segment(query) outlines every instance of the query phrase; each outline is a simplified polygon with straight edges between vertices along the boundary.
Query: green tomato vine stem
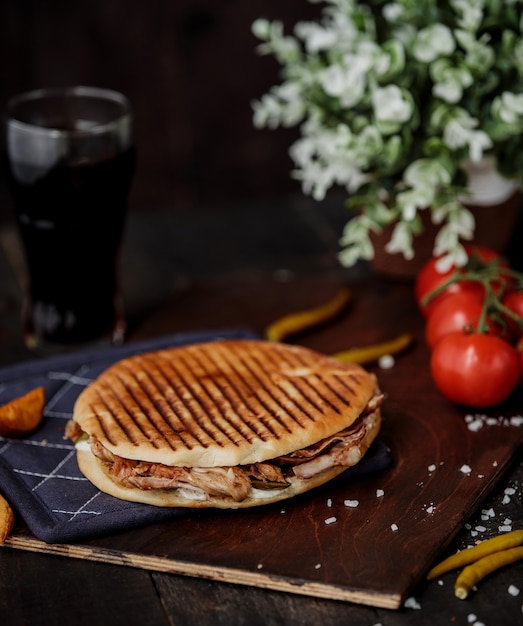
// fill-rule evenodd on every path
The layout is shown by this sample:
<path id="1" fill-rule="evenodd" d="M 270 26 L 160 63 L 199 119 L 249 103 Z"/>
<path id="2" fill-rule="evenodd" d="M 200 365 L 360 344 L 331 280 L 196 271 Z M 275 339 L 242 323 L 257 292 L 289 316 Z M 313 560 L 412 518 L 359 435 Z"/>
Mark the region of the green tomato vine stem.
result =
<path id="1" fill-rule="evenodd" d="M 523 319 L 503 304 L 502 300 L 509 287 L 515 290 L 523 290 L 523 274 L 512 269 L 504 266 L 498 261 L 487 263 L 472 257 L 466 267 L 457 269 L 450 275 L 448 279 L 422 299 L 422 304 L 426 306 L 439 295 L 445 291 L 452 285 L 459 282 L 473 282 L 481 284 L 484 290 L 485 298 L 477 327 L 476 333 L 486 333 L 489 329 L 489 320 L 497 322 L 506 326 L 506 318 L 510 318 L 523 332 Z"/>

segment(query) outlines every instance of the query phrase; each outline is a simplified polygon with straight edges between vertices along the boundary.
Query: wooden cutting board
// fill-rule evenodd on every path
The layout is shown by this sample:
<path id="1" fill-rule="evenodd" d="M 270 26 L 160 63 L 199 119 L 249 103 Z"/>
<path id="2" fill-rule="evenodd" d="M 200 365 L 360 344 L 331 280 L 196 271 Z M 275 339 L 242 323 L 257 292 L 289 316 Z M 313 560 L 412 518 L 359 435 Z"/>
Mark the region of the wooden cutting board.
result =
<path id="1" fill-rule="evenodd" d="M 47 544 L 34 538 L 26 529 L 20 526 L 6 544 L 10 547 L 173 573 L 395 609 L 400 607 L 444 548 L 449 544 L 517 455 L 523 441 L 523 427 L 509 426 L 509 418 L 523 412 L 523 399 L 519 391 L 503 406 L 488 412 L 473 412 L 448 403 L 436 390 L 430 378 L 428 366 L 429 355 L 423 341 L 423 323 L 414 305 L 410 285 L 375 283 L 352 285 L 355 300 L 348 313 L 332 324 L 295 341 L 326 352 L 386 339 L 408 330 L 414 334 L 417 344 L 388 370 L 373 368 L 386 395 L 382 440 L 392 449 L 393 467 L 372 476 L 328 485 L 283 504 L 242 511 L 195 511 L 182 519 L 75 544 Z M 182 306 L 196 312 L 215 295 L 224 305 L 214 310 L 215 320 L 232 325 L 248 320 L 260 325 L 274 316 L 328 297 L 338 283 L 297 281 L 290 297 L 289 285 L 240 283 L 230 291 L 219 283 L 188 295 Z M 204 318 L 195 314 L 185 326 L 180 322 L 182 313 L 179 301 L 151 323 L 158 332 L 191 330 L 191 324 L 201 324 Z M 221 309 L 228 312 L 222 320 L 218 315 Z M 169 326 L 176 317 L 176 328 Z"/>

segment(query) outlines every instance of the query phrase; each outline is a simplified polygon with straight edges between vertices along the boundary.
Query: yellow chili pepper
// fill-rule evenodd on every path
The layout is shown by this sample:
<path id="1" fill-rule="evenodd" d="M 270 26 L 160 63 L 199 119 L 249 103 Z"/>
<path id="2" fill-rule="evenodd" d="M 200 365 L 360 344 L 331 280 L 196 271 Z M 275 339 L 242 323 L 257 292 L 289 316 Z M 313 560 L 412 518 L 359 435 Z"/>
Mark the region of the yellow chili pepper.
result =
<path id="1" fill-rule="evenodd" d="M 470 564 L 499 551 L 505 550 L 523 545 L 523 530 L 515 530 L 484 541 L 470 548 L 461 551 L 450 556 L 438 564 L 429 571 L 427 575 L 428 580 L 433 579 L 447 572 Z"/>
<path id="2" fill-rule="evenodd" d="M 519 546 L 512 548 L 496 552 L 478 560 L 464 568 L 456 580 L 454 591 L 456 596 L 460 599 L 466 599 L 474 586 L 492 572 L 523 558 L 523 546 Z"/>
<path id="3" fill-rule="evenodd" d="M 405 333 L 392 340 L 381 343 L 369 345 L 364 347 L 350 349 L 333 354 L 332 356 L 340 361 L 356 363 L 362 364 L 372 362 L 377 360 L 383 356 L 391 355 L 392 356 L 397 354 L 404 350 L 411 345 L 413 338 L 411 334 Z"/>
<path id="4" fill-rule="evenodd" d="M 343 288 L 330 300 L 319 306 L 301 311 L 295 312 L 278 319 L 269 325 L 266 330 L 266 338 L 271 341 L 281 342 L 289 336 L 319 325 L 333 318 L 340 313 L 349 301 L 351 297 L 349 289 Z"/>

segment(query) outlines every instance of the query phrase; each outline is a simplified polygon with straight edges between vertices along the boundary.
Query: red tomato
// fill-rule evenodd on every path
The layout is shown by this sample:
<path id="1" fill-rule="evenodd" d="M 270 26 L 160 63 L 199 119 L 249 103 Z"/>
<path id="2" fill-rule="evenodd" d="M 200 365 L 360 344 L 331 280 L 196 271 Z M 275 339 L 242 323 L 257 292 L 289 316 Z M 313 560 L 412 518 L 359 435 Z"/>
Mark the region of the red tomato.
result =
<path id="1" fill-rule="evenodd" d="M 428 346 L 432 350 L 438 341 L 446 335 L 452 332 L 468 330 L 476 330 L 478 321 L 482 313 L 484 298 L 474 292 L 468 292 L 464 291 L 451 294 L 435 303 L 428 318 L 425 329 L 425 338 Z"/>
<path id="2" fill-rule="evenodd" d="M 433 349 L 437 342 L 448 333 L 459 331 L 478 331 L 478 323 L 483 312 L 484 298 L 475 293 L 463 291 L 449 295 L 436 303 L 430 314 L 425 327 L 425 338 L 429 348 Z M 512 336 L 508 327 L 497 323 L 487 314 L 485 321 L 485 330 L 486 334 L 499 336 L 507 340 Z"/>
<path id="3" fill-rule="evenodd" d="M 512 393 L 520 378 L 520 358 L 515 348 L 499 337 L 483 334 L 456 332 L 446 336 L 438 342 L 432 353 L 430 364 L 432 377 L 437 387 L 444 396 L 454 402 L 479 408 L 493 406 L 503 401 Z"/>
<path id="4" fill-rule="evenodd" d="M 502 304 L 512 312 L 523 320 L 523 291 L 509 291 L 506 296 L 502 300 Z M 519 326 L 517 322 L 508 316 L 506 316 L 507 323 L 513 337 L 517 338 L 523 336 L 523 327 Z"/>
<path id="5" fill-rule="evenodd" d="M 432 258 L 423 266 L 417 276 L 415 286 L 415 297 L 419 307 L 424 316 L 428 317 L 433 309 L 437 301 L 441 300 L 451 294 L 466 291 L 475 293 L 481 296 L 484 292 L 483 286 L 479 283 L 472 281 L 462 281 L 451 284 L 440 294 L 430 301 L 427 305 L 423 303 L 424 298 L 447 281 L 456 269 L 454 266 L 446 272 L 440 273 L 437 268 L 437 264 L 438 258 Z M 500 261 L 503 266 L 509 268 L 508 262 L 504 261 L 502 255 L 486 247 L 474 245 L 464 245 L 465 249 L 470 259 L 477 257 L 482 263 L 489 263 L 495 261 Z"/>

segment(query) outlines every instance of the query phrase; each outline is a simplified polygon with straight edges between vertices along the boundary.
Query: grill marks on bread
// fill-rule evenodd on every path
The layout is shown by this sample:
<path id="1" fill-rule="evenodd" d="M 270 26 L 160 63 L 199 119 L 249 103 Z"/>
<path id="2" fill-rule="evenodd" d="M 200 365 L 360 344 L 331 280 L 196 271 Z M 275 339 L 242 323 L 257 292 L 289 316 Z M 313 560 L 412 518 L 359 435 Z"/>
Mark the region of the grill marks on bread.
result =
<path id="1" fill-rule="evenodd" d="M 261 442 L 273 442 L 310 428 L 324 416 L 343 415 L 358 396 L 361 406 L 355 407 L 356 417 L 371 396 L 361 399 L 361 388 L 368 385 L 368 374 L 357 368 L 350 368 L 305 349 L 259 341 L 220 341 L 140 355 L 119 362 L 92 384 L 87 400 L 90 416 L 83 422 L 81 414 L 78 421 L 85 430 L 117 448 L 124 439 L 135 448 L 145 446 L 164 451 L 168 448 L 173 452 L 198 448 L 248 448 Z"/>
<path id="2" fill-rule="evenodd" d="M 275 370 L 282 369 L 282 374 L 278 383 L 282 391 L 293 401 L 300 405 L 306 417 L 305 423 L 300 424 L 304 427 L 311 418 L 311 412 L 315 410 L 323 413 L 329 408 L 341 415 L 351 403 L 351 397 L 355 395 L 354 388 L 348 383 L 351 378 L 353 383 L 357 377 L 352 373 L 349 377 L 346 370 L 332 371 L 327 377 L 321 366 L 316 369 L 309 359 L 304 359 L 304 353 L 298 352 L 290 352 L 286 355 L 288 360 L 283 363 L 277 359 L 275 354 L 271 354 L 271 360 Z"/>
<path id="3" fill-rule="evenodd" d="M 198 356 L 198 360 L 204 377 L 216 381 L 220 392 L 227 401 L 233 423 L 240 417 L 239 427 L 244 429 L 244 440 L 251 441 L 255 436 L 265 441 L 279 436 L 279 431 L 274 424 L 279 423 L 287 432 L 291 432 L 279 418 L 283 407 L 275 403 L 271 404 L 260 392 L 262 381 L 256 378 L 256 374 L 241 355 L 233 354 L 218 349 L 215 353 L 207 355 L 207 361 Z"/>

